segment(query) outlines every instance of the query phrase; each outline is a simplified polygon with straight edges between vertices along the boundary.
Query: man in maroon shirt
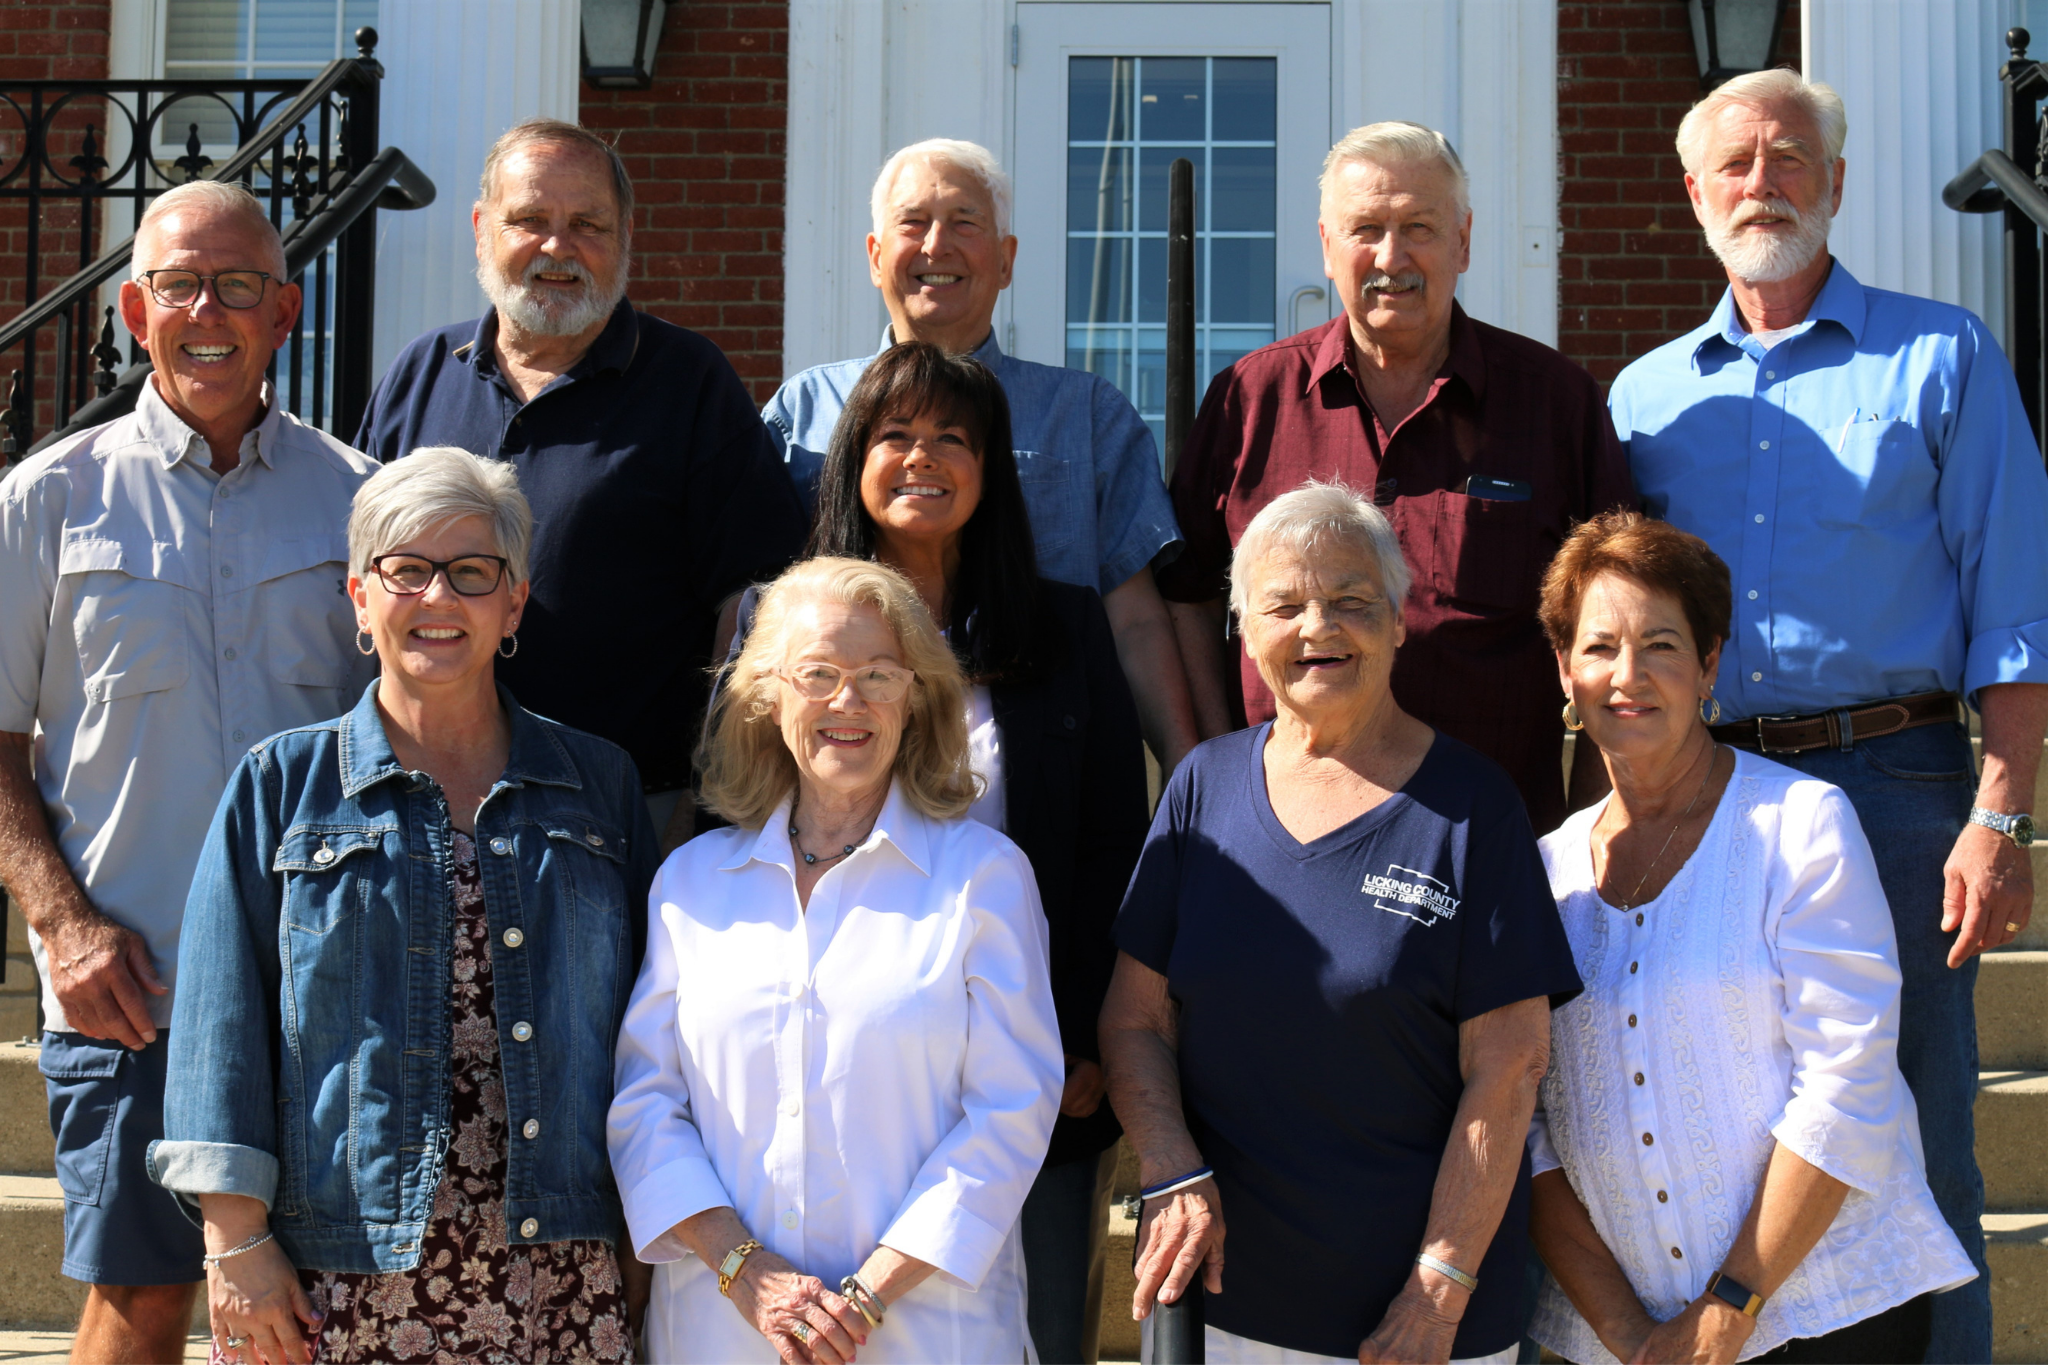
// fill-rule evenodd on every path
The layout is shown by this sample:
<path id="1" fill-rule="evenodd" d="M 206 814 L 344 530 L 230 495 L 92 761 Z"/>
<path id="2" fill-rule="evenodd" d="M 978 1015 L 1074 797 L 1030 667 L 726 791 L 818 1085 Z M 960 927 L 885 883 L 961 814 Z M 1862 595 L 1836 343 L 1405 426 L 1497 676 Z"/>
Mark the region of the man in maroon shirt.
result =
<path id="1" fill-rule="evenodd" d="M 1230 552 L 1243 529 L 1266 503 L 1315 476 L 1370 490 L 1395 527 L 1415 580 L 1404 605 L 1407 636 L 1394 668 L 1393 693 L 1404 709 L 1495 759 L 1515 779 L 1539 834 L 1559 825 L 1568 809 L 1561 769 L 1561 696 L 1555 664 L 1534 614 L 1542 573 L 1572 524 L 1607 508 L 1636 501 L 1627 466 L 1593 377 L 1550 347 L 1470 319 L 1453 298 L 1458 276 L 1468 268 L 1471 221 L 1467 175 L 1447 139 L 1419 125 L 1391 121 L 1355 129 L 1325 159 L 1319 228 L 1327 273 L 1345 304 L 1343 317 L 1245 356 L 1212 382 L 1173 477 L 1172 492 L 1187 548 L 1158 578 L 1173 615 L 1204 738 L 1273 716 L 1274 704 L 1250 661 L 1228 641 L 1223 603 Z M 1575 795 L 1598 793 L 1598 761 L 1587 745 L 1572 773 Z"/>

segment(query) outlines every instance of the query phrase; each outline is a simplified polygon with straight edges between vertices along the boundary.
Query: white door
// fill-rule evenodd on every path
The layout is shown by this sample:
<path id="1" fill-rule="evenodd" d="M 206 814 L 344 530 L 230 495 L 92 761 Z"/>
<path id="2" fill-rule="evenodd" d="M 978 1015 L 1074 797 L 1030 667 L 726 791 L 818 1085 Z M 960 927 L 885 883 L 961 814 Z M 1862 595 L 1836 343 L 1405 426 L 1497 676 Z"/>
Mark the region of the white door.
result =
<path id="1" fill-rule="evenodd" d="M 1325 4 L 1026 3 L 1017 4 L 1015 104 L 1011 156 L 1020 247 L 1011 298 L 1010 349 L 1026 359 L 1098 372 L 1127 394 L 1159 439 L 1163 431 L 1167 190 L 1170 163 L 1185 155 L 1196 167 L 1197 395 L 1215 372 L 1262 345 L 1330 318 L 1316 229 L 1320 161 L 1331 142 L 1330 13 Z"/>

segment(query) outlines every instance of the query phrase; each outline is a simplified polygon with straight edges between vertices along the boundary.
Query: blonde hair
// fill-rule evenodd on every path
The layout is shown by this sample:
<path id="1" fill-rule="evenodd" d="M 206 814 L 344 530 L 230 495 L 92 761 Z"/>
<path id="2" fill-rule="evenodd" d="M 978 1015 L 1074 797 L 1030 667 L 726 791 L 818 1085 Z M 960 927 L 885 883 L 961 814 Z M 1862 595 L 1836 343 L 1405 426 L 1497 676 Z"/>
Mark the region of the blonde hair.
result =
<path id="1" fill-rule="evenodd" d="M 875 609 L 896 636 L 906 666 L 916 673 L 893 775 L 908 802 L 927 817 L 944 820 L 962 816 L 978 795 L 979 783 L 969 767 L 966 684 L 958 663 L 910 581 L 893 569 L 869 560 L 821 556 L 792 566 L 762 592 L 751 631 L 737 660 L 726 666 L 696 757 L 704 804 L 740 828 L 758 829 L 797 785 L 798 769 L 777 722 L 778 673 L 796 642 L 790 637 L 797 607 L 816 600 Z"/>
<path id="2" fill-rule="evenodd" d="M 1845 105 L 1838 92 L 1823 82 L 1806 80 L 1799 71 L 1783 67 L 1736 76 L 1719 86 L 1693 106 L 1682 119 L 1674 141 L 1685 170 L 1696 175 L 1704 164 L 1707 126 L 1721 109 L 1733 103 L 1757 107 L 1788 99 L 1803 109 L 1814 122 L 1823 144 L 1817 150 L 1828 166 L 1840 159 L 1848 131 Z"/>

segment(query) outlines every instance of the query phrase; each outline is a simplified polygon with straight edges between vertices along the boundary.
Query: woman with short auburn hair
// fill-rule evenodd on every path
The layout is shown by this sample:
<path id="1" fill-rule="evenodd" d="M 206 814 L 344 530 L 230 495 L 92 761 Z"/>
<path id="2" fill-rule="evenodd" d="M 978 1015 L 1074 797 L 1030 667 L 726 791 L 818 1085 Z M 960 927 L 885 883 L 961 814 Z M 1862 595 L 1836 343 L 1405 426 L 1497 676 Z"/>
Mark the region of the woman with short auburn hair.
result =
<path id="1" fill-rule="evenodd" d="M 1900 978 L 1890 912 L 1857 818 L 1841 790 L 1712 739 L 1714 678 L 1732 614 L 1728 569 L 1701 539 L 1635 512 L 1608 512 L 1576 528 L 1555 557 L 1543 585 L 1540 615 L 1557 655 L 1566 724 L 1600 751 L 1614 790 L 1541 841 L 1546 869 L 1586 992 L 1553 1016 L 1551 1062 L 1533 1127 L 1532 1234 L 1549 1270 L 1530 1335 L 1569 1360 L 1879 1362 L 1920 1360 L 1929 1340 L 1929 1297 L 1975 1275 L 1927 1189 L 1915 1103 L 1896 1066 Z"/>
<path id="2" fill-rule="evenodd" d="M 608 1140 L 634 1246 L 657 1268 L 648 1324 L 649 1357 L 666 1362 L 788 1361 L 808 1365 L 863 1361 L 1018 1361 L 1030 1355 L 1016 1217 L 1046 1151 L 1061 1088 L 1060 1039 L 1049 985 L 1046 928 L 1028 860 L 1004 835 L 963 815 L 974 798 L 961 671 L 909 581 L 874 562 L 828 556 L 797 564 L 762 593 L 753 627 L 714 703 L 700 759 L 706 802 L 735 824 L 705 833 L 672 854 L 655 879 L 646 955 L 620 1037 Z"/>

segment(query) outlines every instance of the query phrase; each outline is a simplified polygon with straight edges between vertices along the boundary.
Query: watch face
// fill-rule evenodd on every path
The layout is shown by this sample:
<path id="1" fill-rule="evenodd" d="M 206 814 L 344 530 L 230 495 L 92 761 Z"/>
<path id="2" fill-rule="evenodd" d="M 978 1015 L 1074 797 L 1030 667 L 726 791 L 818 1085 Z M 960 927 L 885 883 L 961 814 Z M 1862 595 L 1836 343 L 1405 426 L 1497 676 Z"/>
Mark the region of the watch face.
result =
<path id="1" fill-rule="evenodd" d="M 2035 826 L 2031 816 L 2023 813 L 2013 817 L 2010 834 L 2016 844 L 2022 847 L 2029 847 L 2035 841 Z"/>

